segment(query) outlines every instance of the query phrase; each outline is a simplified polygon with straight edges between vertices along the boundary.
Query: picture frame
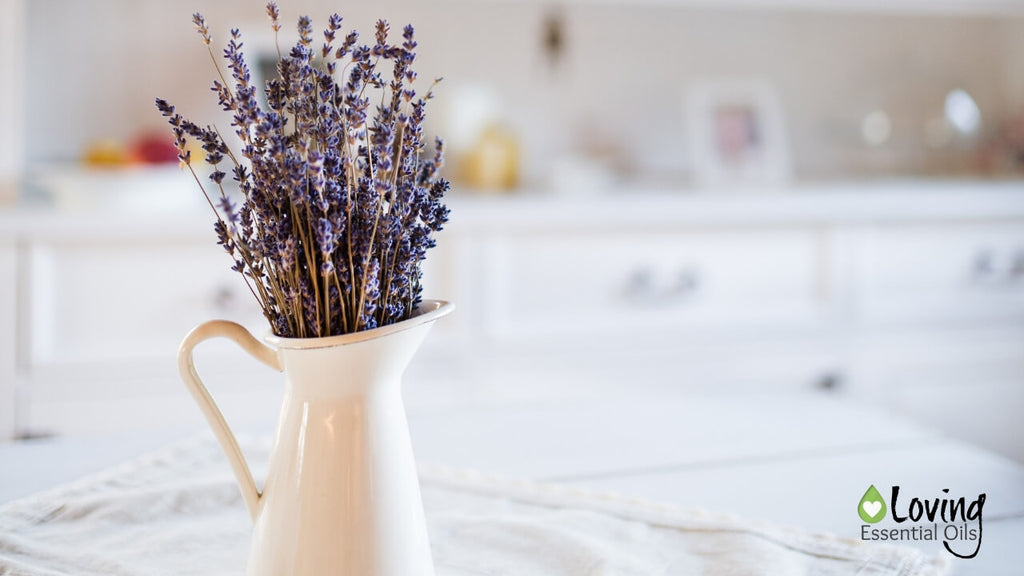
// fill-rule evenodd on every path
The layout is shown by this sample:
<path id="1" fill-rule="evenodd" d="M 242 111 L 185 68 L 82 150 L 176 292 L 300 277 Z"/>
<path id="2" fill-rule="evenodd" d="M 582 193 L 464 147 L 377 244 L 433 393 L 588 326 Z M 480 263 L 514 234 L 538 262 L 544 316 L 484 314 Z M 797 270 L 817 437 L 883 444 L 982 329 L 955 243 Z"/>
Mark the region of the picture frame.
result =
<path id="1" fill-rule="evenodd" d="M 698 81 L 690 88 L 686 102 L 686 114 L 692 162 L 691 167 L 695 182 L 702 186 L 755 185 L 773 186 L 788 182 L 792 172 L 787 138 L 780 99 L 773 85 L 764 81 L 748 79 Z"/>

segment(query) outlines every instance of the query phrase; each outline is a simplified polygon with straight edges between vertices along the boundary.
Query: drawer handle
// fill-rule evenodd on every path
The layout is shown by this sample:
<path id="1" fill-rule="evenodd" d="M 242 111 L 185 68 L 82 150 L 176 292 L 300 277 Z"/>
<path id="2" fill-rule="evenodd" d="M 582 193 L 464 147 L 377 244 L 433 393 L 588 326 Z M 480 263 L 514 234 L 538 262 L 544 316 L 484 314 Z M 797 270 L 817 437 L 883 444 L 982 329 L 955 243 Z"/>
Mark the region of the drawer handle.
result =
<path id="1" fill-rule="evenodd" d="M 1015 254 L 1011 265 L 1010 272 L 1011 279 L 1014 281 L 1018 281 L 1024 278 L 1024 249 L 1020 249 Z"/>
<path id="2" fill-rule="evenodd" d="M 972 267 L 972 275 L 975 280 L 983 280 L 992 276 L 995 271 L 994 256 L 991 250 L 986 249 L 976 252 Z"/>
<path id="3" fill-rule="evenodd" d="M 976 253 L 972 264 L 971 279 L 976 282 L 991 286 L 997 285 L 1016 284 L 1024 280 L 1024 249 L 1020 249 L 1015 252 L 998 254 L 990 249 L 982 249 Z"/>
<path id="4" fill-rule="evenodd" d="M 676 281 L 669 289 L 666 293 L 666 297 L 671 300 L 678 300 L 689 297 L 699 289 L 700 285 L 700 276 L 696 269 L 686 268 L 679 271 L 676 277 Z"/>
<path id="5" fill-rule="evenodd" d="M 692 268 L 683 268 L 676 273 L 674 281 L 670 283 L 656 282 L 655 273 L 651 268 L 641 268 L 632 272 L 625 283 L 623 294 L 626 300 L 636 303 L 651 304 L 668 304 L 681 302 L 687 299 L 697 292 L 700 286 L 700 277 L 698 271 Z"/>
<path id="6" fill-rule="evenodd" d="M 634 301 L 649 300 L 653 294 L 654 276 L 653 271 L 649 268 L 640 268 L 633 271 L 628 278 L 625 284 L 623 292 L 624 297 L 628 300 Z"/>

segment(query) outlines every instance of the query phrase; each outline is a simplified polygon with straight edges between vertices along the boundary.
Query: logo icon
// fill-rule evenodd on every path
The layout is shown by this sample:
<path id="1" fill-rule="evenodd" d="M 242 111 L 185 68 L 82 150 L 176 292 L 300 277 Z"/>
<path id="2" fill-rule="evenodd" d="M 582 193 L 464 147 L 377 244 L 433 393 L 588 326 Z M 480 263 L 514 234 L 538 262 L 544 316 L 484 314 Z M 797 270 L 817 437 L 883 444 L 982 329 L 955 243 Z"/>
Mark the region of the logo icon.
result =
<path id="1" fill-rule="evenodd" d="M 882 520 L 886 515 L 886 505 L 884 500 L 873 484 L 871 485 L 860 500 L 858 507 L 858 513 L 860 517 L 864 522 L 873 524 Z"/>

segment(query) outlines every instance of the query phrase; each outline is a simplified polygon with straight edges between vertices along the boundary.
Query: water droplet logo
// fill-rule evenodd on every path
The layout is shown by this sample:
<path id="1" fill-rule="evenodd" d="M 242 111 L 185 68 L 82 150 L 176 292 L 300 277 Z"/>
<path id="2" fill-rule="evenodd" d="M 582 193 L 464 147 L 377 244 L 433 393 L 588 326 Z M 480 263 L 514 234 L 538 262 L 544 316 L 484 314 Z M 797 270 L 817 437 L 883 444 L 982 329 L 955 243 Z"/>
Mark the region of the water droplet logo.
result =
<path id="1" fill-rule="evenodd" d="M 864 522 L 873 524 L 882 520 L 886 515 L 886 506 L 885 502 L 875 487 L 872 484 L 861 499 L 858 505 L 858 513 L 860 517 Z"/>

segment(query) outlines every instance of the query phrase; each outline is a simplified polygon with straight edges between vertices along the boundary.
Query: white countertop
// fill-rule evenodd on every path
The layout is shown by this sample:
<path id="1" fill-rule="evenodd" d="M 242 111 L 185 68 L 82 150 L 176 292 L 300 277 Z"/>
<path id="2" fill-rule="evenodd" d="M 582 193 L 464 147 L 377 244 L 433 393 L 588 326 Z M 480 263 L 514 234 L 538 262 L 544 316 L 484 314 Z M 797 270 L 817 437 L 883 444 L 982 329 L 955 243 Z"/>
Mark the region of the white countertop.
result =
<path id="1" fill-rule="evenodd" d="M 970 219 L 1007 219 L 1024 217 L 1024 181 L 942 180 L 895 180 L 790 185 L 778 188 L 752 188 L 695 189 L 631 184 L 624 184 L 614 192 L 561 196 L 528 192 L 509 196 L 455 197 L 450 204 L 454 213 L 457 209 L 470 226 L 475 221 L 486 222 L 488 226 L 526 227 L 546 223 L 578 224 L 586 222 L 636 224 L 648 226 L 671 225 L 696 225 L 803 224 L 834 223 L 843 224 L 951 221 Z"/>
<path id="2" fill-rule="evenodd" d="M 964 180 L 908 180 L 794 184 L 783 188 L 696 189 L 624 182 L 611 191 L 589 194 L 557 195 L 524 188 L 506 196 L 482 195 L 456 190 L 447 201 L 452 211 L 451 230 L 471 230 L 476 227 L 514 229 L 542 226 L 603 226 L 608 224 L 645 226 L 707 225 L 848 224 L 951 221 L 978 219 L 1001 220 L 1024 218 L 1024 181 Z M 0 235 L 72 237 L 86 233 L 94 237 L 154 235 L 177 237 L 209 237 L 212 220 L 209 209 L 189 176 L 174 169 L 122 173 L 83 172 L 54 179 L 62 188 L 47 201 L 38 198 L 0 208 Z"/>

